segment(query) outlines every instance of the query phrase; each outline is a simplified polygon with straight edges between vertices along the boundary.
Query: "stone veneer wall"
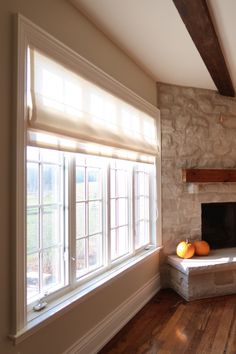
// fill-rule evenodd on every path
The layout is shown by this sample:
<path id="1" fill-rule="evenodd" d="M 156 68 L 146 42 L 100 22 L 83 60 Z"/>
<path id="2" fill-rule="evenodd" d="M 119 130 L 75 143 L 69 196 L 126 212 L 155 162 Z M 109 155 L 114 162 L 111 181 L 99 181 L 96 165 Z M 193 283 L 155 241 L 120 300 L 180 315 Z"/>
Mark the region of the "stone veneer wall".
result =
<path id="1" fill-rule="evenodd" d="M 201 203 L 208 202 L 236 201 L 236 183 L 213 183 L 190 185 L 182 182 L 182 168 L 236 168 L 236 99 L 223 97 L 214 91 L 201 89 L 182 87 L 159 83 L 157 87 L 158 95 L 158 106 L 161 112 L 162 140 L 162 206 L 164 255 L 174 253 L 177 243 L 186 237 L 192 239 L 201 238 Z"/>

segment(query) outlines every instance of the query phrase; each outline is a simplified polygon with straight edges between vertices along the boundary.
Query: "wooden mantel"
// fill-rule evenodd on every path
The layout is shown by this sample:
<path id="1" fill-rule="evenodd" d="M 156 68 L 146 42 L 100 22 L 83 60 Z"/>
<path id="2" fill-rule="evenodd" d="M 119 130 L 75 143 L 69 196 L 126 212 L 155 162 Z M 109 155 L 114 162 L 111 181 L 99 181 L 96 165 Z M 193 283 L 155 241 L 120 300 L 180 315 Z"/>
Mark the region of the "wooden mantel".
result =
<path id="1" fill-rule="evenodd" d="M 183 169 L 182 172 L 182 178 L 183 182 L 198 183 L 220 182 L 236 182 L 236 169 Z"/>

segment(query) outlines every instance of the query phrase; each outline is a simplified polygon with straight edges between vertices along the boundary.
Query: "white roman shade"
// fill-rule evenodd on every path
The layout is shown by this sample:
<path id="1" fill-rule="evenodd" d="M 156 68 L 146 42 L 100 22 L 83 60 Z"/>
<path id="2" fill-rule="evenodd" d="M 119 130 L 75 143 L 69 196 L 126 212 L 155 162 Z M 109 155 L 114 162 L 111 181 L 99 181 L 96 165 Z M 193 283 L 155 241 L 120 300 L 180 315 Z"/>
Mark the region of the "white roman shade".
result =
<path id="1" fill-rule="evenodd" d="M 133 160 L 142 160 L 148 162 L 152 162 L 158 151 L 156 122 L 155 118 L 129 104 L 62 65 L 34 49 L 30 49 L 30 89 L 32 108 L 28 121 L 28 136 L 29 144 L 44 147 L 56 148 L 64 150 L 91 153 L 100 155 L 121 157 Z"/>

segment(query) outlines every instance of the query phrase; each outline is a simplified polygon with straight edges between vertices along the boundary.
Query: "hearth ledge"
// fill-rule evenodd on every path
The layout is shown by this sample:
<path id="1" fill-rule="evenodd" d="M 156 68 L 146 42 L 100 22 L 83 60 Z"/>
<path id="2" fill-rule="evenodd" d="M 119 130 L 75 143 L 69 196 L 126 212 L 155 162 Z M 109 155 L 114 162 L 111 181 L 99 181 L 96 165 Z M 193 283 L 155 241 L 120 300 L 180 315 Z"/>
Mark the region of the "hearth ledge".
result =
<path id="1" fill-rule="evenodd" d="M 167 259 L 167 263 L 177 269 L 186 274 L 196 274 L 200 273 L 225 270 L 236 269 L 236 247 L 234 248 L 228 248 L 222 249 L 212 250 L 208 256 L 201 257 L 195 256 L 190 259 L 182 259 L 175 255 L 169 255 Z"/>
<path id="2" fill-rule="evenodd" d="M 182 259 L 175 255 L 168 256 L 167 263 L 168 285 L 188 301 L 204 298 L 226 295 L 236 293 L 236 248 L 229 248 L 227 249 L 212 250 L 208 257 L 194 257 L 190 259 Z"/>

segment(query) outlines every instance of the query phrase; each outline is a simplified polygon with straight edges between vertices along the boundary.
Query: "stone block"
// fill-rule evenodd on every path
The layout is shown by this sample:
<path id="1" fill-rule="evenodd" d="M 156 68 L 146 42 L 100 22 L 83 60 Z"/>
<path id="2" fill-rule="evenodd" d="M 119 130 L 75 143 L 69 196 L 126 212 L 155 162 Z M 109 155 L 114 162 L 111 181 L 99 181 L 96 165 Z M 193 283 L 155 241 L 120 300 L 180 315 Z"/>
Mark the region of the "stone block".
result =
<path id="1" fill-rule="evenodd" d="M 172 288 L 188 301 L 204 298 L 219 296 L 236 293 L 236 258 L 235 256 L 236 248 L 229 248 L 231 249 L 213 250 L 208 257 L 194 257 L 190 259 L 181 259 L 175 255 L 167 256 L 169 286 Z"/>
<path id="2" fill-rule="evenodd" d="M 234 283 L 234 280 L 233 271 L 219 271 L 214 273 L 214 284 L 218 286 L 220 285 L 221 286 L 232 284 Z"/>
<path id="3" fill-rule="evenodd" d="M 210 97 L 210 95 L 205 95 L 205 97 L 203 98 L 198 97 L 198 105 L 200 110 L 205 113 L 212 113 L 213 109 L 213 107 Z"/>

